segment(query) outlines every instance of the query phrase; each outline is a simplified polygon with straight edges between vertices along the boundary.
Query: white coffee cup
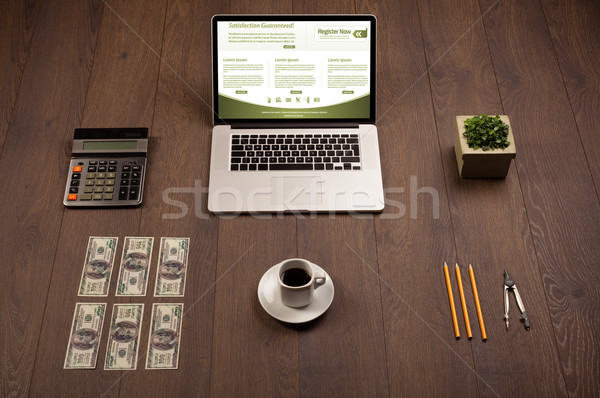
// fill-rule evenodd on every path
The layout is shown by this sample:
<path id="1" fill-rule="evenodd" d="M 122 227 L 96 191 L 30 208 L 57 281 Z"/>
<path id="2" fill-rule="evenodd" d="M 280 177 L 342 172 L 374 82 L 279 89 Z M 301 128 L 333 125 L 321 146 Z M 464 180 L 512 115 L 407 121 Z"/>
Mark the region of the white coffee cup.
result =
<path id="1" fill-rule="evenodd" d="M 306 260 L 298 258 L 294 258 L 283 261 L 279 266 L 277 274 L 281 293 L 281 299 L 284 305 L 291 307 L 304 307 L 311 303 L 314 294 L 314 290 L 326 283 L 326 277 L 324 272 L 320 271 L 316 271 L 312 264 Z"/>

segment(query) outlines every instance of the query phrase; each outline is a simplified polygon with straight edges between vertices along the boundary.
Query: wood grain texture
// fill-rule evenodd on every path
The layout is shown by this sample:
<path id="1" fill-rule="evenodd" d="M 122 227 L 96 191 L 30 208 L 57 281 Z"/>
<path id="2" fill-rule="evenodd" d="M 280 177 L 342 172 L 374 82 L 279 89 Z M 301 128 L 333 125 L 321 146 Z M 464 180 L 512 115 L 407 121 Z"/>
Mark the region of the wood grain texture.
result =
<path id="1" fill-rule="evenodd" d="M 3 359 L 0 363 L 1 387 L 3 396 L 23 396 L 28 394 L 51 279 L 63 212 L 62 199 L 68 163 L 66 149 L 71 139 L 73 129 L 79 125 L 83 109 L 84 98 L 93 56 L 101 10 L 97 3 L 87 3 L 80 6 L 66 2 L 48 2 L 41 7 L 31 46 L 0 162 L 0 215 L 3 227 L 0 232 L 2 267 L 4 276 L 1 280 L 0 344 L 3 348 Z M 56 362 L 47 366 L 60 370 L 66 344 L 63 334 L 60 340 L 52 341 L 62 352 Z M 72 315 L 73 307 L 63 309 Z M 61 314 L 62 310 L 50 312 L 54 315 Z M 46 170 L 40 173 L 40 164 Z"/>
<path id="2" fill-rule="evenodd" d="M 47 305 L 55 311 L 47 312 L 42 329 L 41 341 L 61 342 L 53 345 L 40 344 L 36 361 L 36 367 L 31 387 L 32 395 L 41 395 L 47 389 L 55 391 L 71 391 L 76 395 L 95 395 L 118 396 L 121 377 L 130 373 L 103 371 L 107 340 L 107 334 L 103 333 L 97 364 L 100 376 L 96 378 L 81 377 L 77 372 L 62 369 L 60 365 L 64 359 L 72 314 L 76 302 L 83 301 L 106 302 L 105 331 L 109 327 L 113 302 L 141 302 L 138 298 L 115 298 L 115 290 L 123 244 L 124 236 L 147 236 L 140 233 L 140 209 L 67 209 L 63 216 L 51 286 L 49 291 Z M 112 10 L 104 5 L 103 12 L 89 85 L 87 91 L 82 123 L 85 127 L 146 126 L 151 127 L 159 66 L 159 60 L 122 21 L 129 21 L 131 26 L 147 25 L 145 34 L 155 28 L 161 36 L 164 20 L 165 2 L 160 1 L 141 3 L 136 8 L 130 4 L 125 11 L 121 5 L 130 3 L 116 1 L 111 4 Z M 115 236 L 119 238 L 115 263 L 108 298 L 83 298 L 77 296 L 77 286 L 80 278 L 89 236 Z M 151 304 L 146 302 L 144 323 L 148 326 Z M 114 15 L 114 10 L 120 10 L 122 20 Z M 145 346 L 140 345 L 140 358 L 145 352 Z M 138 368 L 144 368 L 144 360 L 138 362 Z M 155 240 L 155 249 L 158 245 L 159 235 Z M 124 50 L 129 56 L 122 57 Z M 152 284 L 148 290 L 152 291 Z"/>
<path id="3" fill-rule="evenodd" d="M 229 220 L 221 219 L 219 224 L 219 241 L 229 243 L 219 246 L 215 287 L 213 346 L 210 391 L 212 396 L 297 396 L 300 389 L 298 362 L 298 333 L 295 328 L 278 321 L 267 314 L 258 301 L 257 288 L 262 275 L 272 266 L 288 258 L 297 257 L 295 220 L 291 217 L 267 219 L 260 219 L 249 216 L 243 216 Z"/>
<path id="4" fill-rule="evenodd" d="M 1 153 L 15 103 L 32 38 L 41 3 L 41 1 L 26 1 L 15 0 L 4 2 L 2 15 L 0 15 L 0 68 L 3 72 L 0 76 L 0 112 L 0 153 Z"/>
<path id="5" fill-rule="evenodd" d="M 597 269 L 600 247 L 600 208 L 582 144 L 568 99 L 540 3 L 500 2 L 484 20 L 505 112 L 510 115 L 517 138 L 517 148 L 527 156 L 518 157 L 516 163 L 540 269 L 542 276 L 567 390 L 571 396 L 597 396 L 600 388 L 596 377 L 600 364 L 598 312 L 600 308 L 600 281 Z M 481 2 L 484 9 L 487 2 Z"/>
<path id="6" fill-rule="evenodd" d="M 456 115 L 485 113 L 495 115 L 503 112 L 478 3 L 470 0 L 446 4 L 425 0 L 421 0 L 419 6 L 427 59 L 431 67 L 429 73 L 443 166 L 445 171 L 452 222 L 459 261 L 462 265 L 463 275 L 467 275 L 467 264 L 473 264 L 489 342 L 482 344 L 480 334 L 476 331 L 472 344 L 480 394 L 507 396 L 516 391 L 524 395 L 565 396 L 566 392 L 545 295 L 516 170 L 513 163 L 506 179 L 463 180 L 459 177 L 453 148 Z M 501 293 L 504 269 L 508 269 L 515 280 L 525 302 L 525 308 L 535 326 L 527 333 L 518 319 L 519 314 L 514 297 L 510 296 L 510 330 L 506 332 L 501 315 L 504 311 Z M 477 321 L 470 284 L 466 283 L 466 289 L 471 321 Z M 519 159 L 527 154 L 517 145 Z"/>
<path id="7" fill-rule="evenodd" d="M 334 217 L 307 218 L 298 220 L 298 256 L 321 266 L 330 276 L 335 288 L 334 300 L 329 310 L 320 318 L 299 328 L 300 396 L 388 396 L 386 353 L 381 304 L 379 271 L 377 261 L 376 242 L 372 217 L 361 218 L 350 215 L 338 215 Z"/>
<path id="8" fill-rule="evenodd" d="M 542 4 L 545 17 L 552 39 L 553 45 L 559 64 L 571 107 L 573 111 L 587 161 L 589 164 L 597 194 L 600 186 L 600 123 L 596 115 L 597 111 L 600 107 L 600 77 L 597 66 L 600 59 L 600 50 L 597 39 L 600 35 L 600 27 L 597 22 L 600 18 L 600 3 L 588 0 L 573 1 L 567 2 L 544 0 Z"/>
<path id="9" fill-rule="evenodd" d="M 376 230 L 387 355 L 390 396 L 433 396 L 452 395 L 477 396 L 477 379 L 473 371 L 473 360 L 470 345 L 462 339 L 455 341 L 442 270 L 443 261 L 453 262 L 455 256 L 453 239 L 432 109 L 416 2 L 404 1 L 399 4 L 383 2 L 364 2 L 359 8 L 359 12 L 369 12 L 378 16 L 378 62 L 378 127 L 380 146 L 382 150 L 383 179 L 388 203 L 384 213 L 376 219 Z"/>
<path id="10" fill-rule="evenodd" d="M 81 127 L 149 127 L 153 117 L 162 42 L 166 4 L 165 0 L 152 0 L 141 4 L 125 1 L 112 1 L 104 5 L 102 28 L 100 32 L 88 91 L 93 95 L 86 96 L 86 108 L 95 111 L 86 113 Z"/>

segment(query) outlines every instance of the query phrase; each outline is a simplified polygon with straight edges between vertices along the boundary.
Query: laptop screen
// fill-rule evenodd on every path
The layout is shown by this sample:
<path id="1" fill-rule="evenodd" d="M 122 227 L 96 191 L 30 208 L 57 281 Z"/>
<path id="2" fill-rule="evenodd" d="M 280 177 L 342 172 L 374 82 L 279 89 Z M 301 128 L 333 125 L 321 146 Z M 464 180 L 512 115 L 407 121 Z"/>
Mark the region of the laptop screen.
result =
<path id="1" fill-rule="evenodd" d="M 212 20 L 213 50 L 213 100 L 215 124 L 247 123 L 268 121 L 287 122 L 375 122 L 375 17 L 371 15 L 273 15 L 266 16 L 246 15 L 217 15 Z"/>

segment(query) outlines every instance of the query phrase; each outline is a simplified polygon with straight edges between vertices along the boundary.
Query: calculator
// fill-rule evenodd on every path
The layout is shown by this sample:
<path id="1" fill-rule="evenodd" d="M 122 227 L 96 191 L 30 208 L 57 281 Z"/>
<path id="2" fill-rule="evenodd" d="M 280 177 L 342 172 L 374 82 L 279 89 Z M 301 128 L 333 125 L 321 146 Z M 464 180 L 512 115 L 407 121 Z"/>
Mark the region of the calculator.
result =
<path id="1" fill-rule="evenodd" d="M 142 201 L 147 157 L 148 137 L 148 128 L 79 128 L 74 131 L 72 152 L 63 203 L 67 207 L 126 207 L 139 206 Z"/>

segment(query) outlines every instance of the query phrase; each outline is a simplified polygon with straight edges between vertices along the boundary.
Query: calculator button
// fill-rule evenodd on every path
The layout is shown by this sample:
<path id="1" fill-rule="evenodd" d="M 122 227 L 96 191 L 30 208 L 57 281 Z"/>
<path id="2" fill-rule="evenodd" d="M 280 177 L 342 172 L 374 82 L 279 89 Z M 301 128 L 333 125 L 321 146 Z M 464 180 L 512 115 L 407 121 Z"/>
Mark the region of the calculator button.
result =
<path id="1" fill-rule="evenodd" d="M 93 188 L 91 187 L 85 187 L 84 190 L 85 193 L 91 193 L 93 192 Z"/>
<path id="2" fill-rule="evenodd" d="M 82 171 L 82 167 L 80 166 L 74 166 L 72 171 L 76 173 L 80 173 Z"/>
<path id="3" fill-rule="evenodd" d="M 99 193 L 97 193 L 93 195 L 93 200 L 102 200 L 103 195 Z"/>
<path id="4" fill-rule="evenodd" d="M 79 186 L 79 180 L 71 180 L 71 181 L 70 185 L 73 186 Z"/>
<path id="5" fill-rule="evenodd" d="M 96 166 L 88 166 L 88 167 L 87 171 L 90 172 L 96 172 L 97 169 Z M 91 165 L 91 162 L 90 163 Z"/>
<path id="6" fill-rule="evenodd" d="M 127 200 L 128 196 L 128 188 L 126 187 L 121 187 L 119 191 L 119 200 Z"/>
<path id="7" fill-rule="evenodd" d="M 69 193 L 73 194 L 74 193 L 78 193 L 78 187 L 70 187 L 69 189 Z"/>
<path id="8" fill-rule="evenodd" d="M 113 194 L 111 193 L 105 193 L 104 196 L 104 200 L 112 200 L 113 198 Z"/>
<path id="9" fill-rule="evenodd" d="M 110 160 L 109 163 L 111 165 L 116 165 L 117 163 L 117 161 L 115 160 Z"/>
<path id="10" fill-rule="evenodd" d="M 106 175 L 106 173 L 97 173 L 96 176 L 96 178 L 100 179 L 104 179 Z"/>
<path id="11" fill-rule="evenodd" d="M 141 173 L 139 172 L 132 172 L 131 174 L 132 178 L 136 179 L 140 179 Z"/>
<path id="12" fill-rule="evenodd" d="M 123 179 L 120 181 L 120 185 L 122 185 L 120 186 L 127 185 L 129 184 L 129 180 L 125 179 Z"/>
<path id="13" fill-rule="evenodd" d="M 107 167 L 105 166 L 98 166 L 98 172 L 105 172 L 107 171 Z"/>
<path id="14" fill-rule="evenodd" d="M 114 191 L 114 187 L 112 186 L 106 186 L 104 190 L 107 193 L 113 193 Z"/>
<path id="15" fill-rule="evenodd" d="M 104 187 L 100 187 L 102 186 L 99 187 L 95 187 L 94 190 L 95 193 L 102 193 L 104 191 Z"/>
<path id="16" fill-rule="evenodd" d="M 73 179 L 79 179 L 81 178 L 81 174 L 79 173 L 73 173 L 71 177 Z"/>
<path id="17" fill-rule="evenodd" d="M 140 185 L 140 181 L 135 179 L 133 179 L 132 178 L 131 183 L 132 186 L 136 186 Z"/>
<path id="18" fill-rule="evenodd" d="M 132 165 L 132 170 L 135 171 L 141 171 L 141 166 L 139 165 L 134 165 L 133 167 Z"/>
<path id="19" fill-rule="evenodd" d="M 77 194 L 68 194 L 68 200 L 71 201 L 77 200 Z"/>
<path id="20" fill-rule="evenodd" d="M 93 160 L 90 160 L 89 163 L 89 165 L 97 165 L 97 161 Z"/>
<path id="21" fill-rule="evenodd" d="M 106 184 L 104 185 L 110 186 L 114 186 L 115 182 L 115 180 L 113 179 L 108 179 L 107 181 L 106 179 Z"/>
<path id="22" fill-rule="evenodd" d="M 129 172 L 131 169 L 132 168 L 128 165 L 124 165 L 122 168 L 122 171 L 125 172 Z"/>
<path id="23" fill-rule="evenodd" d="M 111 172 L 116 172 L 117 167 L 115 166 L 108 166 L 108 171 Z"/>
<path id="24" fill-rule="evenodd" d="M 99 163 L 99 165 L 106 165 L 107 163 L 107 161 L 105 160 L 100 160 Z"/>
<path id="25" fill-rule="evenodd" d="M 91 194 L 84 194 L 80 195 L 80 200 L 84 201 L 91 200 Z"/>
<path id="26" fill-rule="evenodd" d="M 93 186 L 94 184 L 94 180 L 86 180 L 85 185 L 88 186 Z"/>
<path id="27" fill-rule="evenodd" d="M 110 173 L 106 173 L 106 178 L 113 179 L 116 177 L 116 173 L 112 172 L 108 172 Z"/>
<path id="28" fill-rule="evenodd" d="M 121 174 L 121 178 L 126 179 L 130 178 L 130 174 L 131 173 L 125 172 Z"/>
<path id="29" fill-rule="evenodd" d="M 94 179 L 95 177 L 95 173 L 87 173 L 86 176 L 87 179 Z"/>
<path id="30" fill-rule="evenodd" d="M 136 200 L 138 196 L 138 188 L 136 187 L 131 187 L 129 194 L 129 200 Z"/>

